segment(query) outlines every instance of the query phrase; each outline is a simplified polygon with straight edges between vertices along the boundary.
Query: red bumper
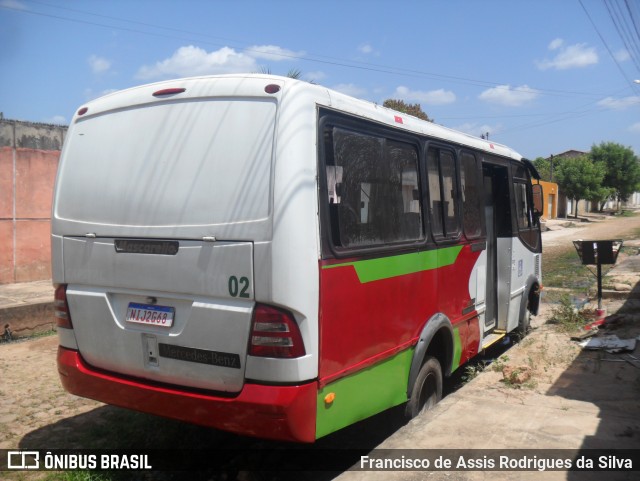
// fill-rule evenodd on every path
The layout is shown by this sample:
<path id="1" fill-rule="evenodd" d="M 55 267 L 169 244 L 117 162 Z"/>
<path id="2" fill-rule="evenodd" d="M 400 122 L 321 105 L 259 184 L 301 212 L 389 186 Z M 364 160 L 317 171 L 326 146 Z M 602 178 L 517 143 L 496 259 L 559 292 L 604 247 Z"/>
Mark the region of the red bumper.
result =
<path id="1" fill-rule="evenodd" d="M 219 397 L 172 388 L 156 386 L 96 371 L 84 362 L 77 351 L 58 347 L 58 369 L 63 387 L 70 393 L 114 405 L 245 435 L 280 440 L 303 442 L 315 442 L 316 398 L 317 386 L 315 382 L 298 386 L 269 386 L 246 383 L 239 396 L 232 398 Z"/>

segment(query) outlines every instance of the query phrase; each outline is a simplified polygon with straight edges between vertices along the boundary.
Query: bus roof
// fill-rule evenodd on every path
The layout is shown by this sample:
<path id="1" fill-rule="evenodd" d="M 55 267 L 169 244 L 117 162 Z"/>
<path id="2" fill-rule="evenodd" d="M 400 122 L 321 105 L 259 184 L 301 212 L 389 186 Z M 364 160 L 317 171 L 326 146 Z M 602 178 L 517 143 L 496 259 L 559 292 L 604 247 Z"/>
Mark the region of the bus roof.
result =
<path id="1" fill-rule="evenodd" d="M 264 92 L 265 82 L 280 86 L 280 96 L 289 90 L 306 90 L 309 95 L 315 98 L 317 104 L 337 111 L 369 119 L 378 123 L 479 150 L 521 161 L 522 156 L 514 150 L 500 143 L 484 139 L 406 114 L 388 108 L 369 101 L 358 99 L 320 85 L 286 77 L 262 74 L 228 74 L 185 78 L 169 80 L 138 86 L 108 94 L 84 104 L 90 115 L 134 105 L 157 102 L 157 92 L 181 88 L 186 88 L 184 95 L 191 98 L 221 96 L 271 97 L 275 95 Z M 223 87 L 217 80 L 228 80 L 236 78 L 238 82 L 230 88 L 233 83 L 225 82 Z M 76 114 L 74 122 L 78 120 L 81 115 Z"/>

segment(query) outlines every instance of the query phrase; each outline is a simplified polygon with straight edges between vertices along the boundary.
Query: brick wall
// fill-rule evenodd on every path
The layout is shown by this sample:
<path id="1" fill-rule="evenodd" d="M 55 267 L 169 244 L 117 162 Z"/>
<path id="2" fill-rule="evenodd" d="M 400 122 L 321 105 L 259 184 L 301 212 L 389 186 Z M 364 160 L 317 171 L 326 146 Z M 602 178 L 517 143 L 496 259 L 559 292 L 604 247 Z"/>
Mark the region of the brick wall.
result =
<path id="1" fill-rule="evenodd" d="M 0 284 L 47 279 L 51 278 L 50 261 L 50 218 L 53 187 L 61 149 L 67 127 L 0 119 Z"/>

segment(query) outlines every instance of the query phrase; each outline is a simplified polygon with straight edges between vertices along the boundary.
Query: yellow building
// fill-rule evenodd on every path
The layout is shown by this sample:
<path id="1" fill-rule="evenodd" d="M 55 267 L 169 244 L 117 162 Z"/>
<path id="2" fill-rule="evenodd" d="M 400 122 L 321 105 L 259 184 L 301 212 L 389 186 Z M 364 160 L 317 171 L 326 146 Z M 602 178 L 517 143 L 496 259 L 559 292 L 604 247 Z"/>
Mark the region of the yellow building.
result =
<path id="1" fill-rule="evenodd" d="M 558 212 L 558 192 L 559 194 L 558 184 L 541 180 L 539 183 L 542 185 L 543 191 L 543 219 L 553 219 L 557 218 Z M 538 183 L 535 180 L 534 183 Z"/>

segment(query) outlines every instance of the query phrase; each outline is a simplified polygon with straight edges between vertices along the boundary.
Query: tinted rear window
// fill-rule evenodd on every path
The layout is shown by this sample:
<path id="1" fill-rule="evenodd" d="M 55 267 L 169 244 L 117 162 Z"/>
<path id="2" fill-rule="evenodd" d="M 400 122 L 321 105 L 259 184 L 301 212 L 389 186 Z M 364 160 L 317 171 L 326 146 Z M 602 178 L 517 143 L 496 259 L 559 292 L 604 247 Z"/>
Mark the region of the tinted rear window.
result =
<path id="1" fill-rule="evenodd" d="M 58 183 L 57 217 L 77 221 L 117 225 L 153 226 L 208 225 L 251 221 L 266 218 L 269 214 L 269 191 L 274 124 L 276 105 L 273 101 L 217 99 L 166 103 L 122 110 L 82 120 L 70 131 Z"/>

